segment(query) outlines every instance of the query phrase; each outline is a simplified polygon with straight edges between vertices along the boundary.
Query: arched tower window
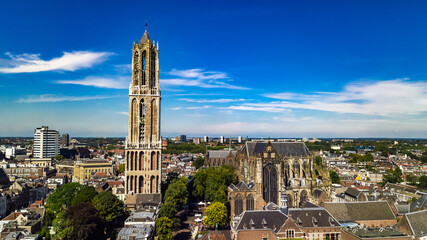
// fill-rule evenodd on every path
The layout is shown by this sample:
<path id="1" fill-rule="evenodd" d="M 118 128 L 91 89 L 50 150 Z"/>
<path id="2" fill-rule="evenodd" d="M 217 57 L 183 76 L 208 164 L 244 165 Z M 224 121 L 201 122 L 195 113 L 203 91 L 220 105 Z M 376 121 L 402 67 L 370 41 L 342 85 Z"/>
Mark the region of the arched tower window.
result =
<path id="1" fill-rule="evenodd" d="M 251 194 L 247 196 L 246 201 L 246 210 L 254 210 L 254 198 L 252 194 Z"/>
<path id="2" fill-rule="evenodd" d="M 144 180 L 143 176 L 139 176 L 139 193 L 143 193 Z"/>
<path id="3" fill-rule="evenodd" d="M 263 170 L 263 197 L 266 203 L 272 202 L 276 204 L 277 204 L 277 172 L 276 167 L 272 164 L 268 164 Z"/>
<path id="4" fill-rule="evenodd" d="M 139 61 L 139 53 L 137 50 L 134 55 L 134 69 L 136 72 L 139 71 L 139 64 L 140 66 Z"/>
<path id="5" fill-rule="evenodd" d="M 150 181 L 150 193 L 155 193 L 156 188 L 155 183 L 155 176 L 151 176 Z"/>
<path id="6" fill-rule="evenodd" d="M 241 194 L 237 195 L 234 201 L 234 207 L 235 216 L 237 216 L 243 212 L 243 201 L 241 195 L 239 195 Z"/>
<path id="7" fill-rule="evenodd" d="M 146 52 L 145 50 L 142 54 L 142 85 L 146 85 Z"/>
<path id="8" fill-rule="evenodd" d="M 155 74 L 156 68 L 155 64 L 156 66 L 156 55 L 154 51 L 151 54 L 151 64 L 150 62 L 151 68 L 151 80 L 150 78 L 151 84 L 151 88 L 154 88 L 156 85 Z"/>
<path id="9" fill-rule="evenodd" d="M 156 153 L 153 151 L 151 154 L 151 170 L 156 170 Z"/>
<path id="10" fill-rule="evenodd" d="M 141 151 L 139 154 L 139 170 L 143 170 L 144 168 L 144 153 Z"/>
<path id="11" fill-rule="evenodd" d="M 130 138 L 133 143 L 137 142 L 138 138 L 138 132 L 137 134 L 138 128 L 138 122 L 137 120 L 138 116 L 137 112 L 138 108 L 137 99 L 135 98 L 132 99 L 131 110 L 131 127 Z"/>

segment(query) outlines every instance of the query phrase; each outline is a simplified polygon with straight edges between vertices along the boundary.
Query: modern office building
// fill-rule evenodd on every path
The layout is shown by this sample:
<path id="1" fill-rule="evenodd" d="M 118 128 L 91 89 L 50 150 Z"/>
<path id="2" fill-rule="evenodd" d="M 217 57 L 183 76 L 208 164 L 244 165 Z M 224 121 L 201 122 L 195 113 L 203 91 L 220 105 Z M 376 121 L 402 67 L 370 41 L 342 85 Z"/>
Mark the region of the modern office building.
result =
<path id="1" fill-rule="evenodd" d="M 59 132 L 55 130 L 50 129 L 46 126 L 42 126 L 41 128 L 36 128 L 35 131 L 34 135 L 33 156 L 35 158 L 45 158 L 54 157 L 60 153 L 60 141 Z"/>
<path id="2" fill-rule="evenodd" d="M 225 140 L 224 136 L 220 136 L 220 143 L 224 143 L 225 141 Z"/>
<path id="3" fill-rule="evenodd" d="M 180 135 L 180 142 L 184 142 L 185 144 L 186 140 L 186 135 Z"/>
<path id="4" fill-rule="evenodd" d="M 209 137 L 208 136 L 204 136 L 204 142 L 209 142 Z"/>

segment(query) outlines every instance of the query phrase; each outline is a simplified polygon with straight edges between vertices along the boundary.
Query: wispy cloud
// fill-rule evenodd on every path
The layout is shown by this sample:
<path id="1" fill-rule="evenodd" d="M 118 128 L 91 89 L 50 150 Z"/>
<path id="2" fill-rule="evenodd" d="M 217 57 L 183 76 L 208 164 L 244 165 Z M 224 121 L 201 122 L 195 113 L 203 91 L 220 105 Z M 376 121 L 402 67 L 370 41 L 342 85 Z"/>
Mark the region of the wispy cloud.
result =
<path id="1" fill-rule="evenodd" d="M 198 109 L 206 109 L 211 108 L 211 106 L 205 105 L 204 106 L 200 106 L 190 107 L 185 108 L 191 110 Z"/>
<path id="2" fill-rule="evenodd" d="M 40 54 L 26 54 L 13 55 L 9 53 L 5 54 L 11 58 L 9 59 L 1 59 L 0 73 L 19 73 L 40 72 L 60 70 L 65 71 L 73 71 L 84 68 L 89 68 L 96 64 L 103 62 L 113 53 L 107 52 L 76 51 L 71 52 L 63 52 L 63 55 L 61 57 L 53 58 L 49 60 L 44 60 L 40 58 Z"/>
<path id="3" fill-rule="evenodd" d="M 245 103 L 239 106 L 231 106 L 230 109 L 276 112 L 287 109 L 303 109 L 325 111 L 341 113 L 347 113 L 386 116 L 403 115 L 411 115 L 420 114 L 427 111 L 427 82 L 414 82 L 407 79 L 399 79 L 395 80 L 352 83 L 348 85 L 340 92 L 317 92 L 310 94 L 301 94 L 285 92 L 286 93 L 274 93 L 264 94 L 265 97 L 283 100 L 285 101 L 275 101 L 264 103 Z"/>
<path id="4" fill-rule="evenodd" d="M 179 78 L 165 79 L 161 79 L 160 81 L 162 85 L 169 86 L 185 86 L 190 87 L 213 88 L 219 88 L 241 90 L 247 90 L 250 88 L 230 84 L 231 80 L 226 73 L 222 72 L 214 71 L 206 71 L 202 69 L 198 69 L 178 70 L 174 69 L 168 74 Z"/>
<path id="5" fill-rule="evenodd" d="M 91 86 L 103 88 L 124 89 L 128 89 L 131 79 L 131 77 L 120 76 L 118 77 L 104 77 L 90 76 L 80 80 L 59 80 L 54 83 L 63 84 L 73 84 L 78 85 Z"/>
<path id="6" fill-rule="evenodd" d="M 176 110 L 180 110 L 183 108 L 181 107 L 172 107 L 171 110 L 178 111 Z"/>
<path id="7" fill-rule="evenodd" d="M 186 98 L 182 98 L 178 100 L 189 102 L 202 103 L 222 103 L 237 102 L 246 101 L 246 100 L 241 98 L 239 99 L 194 99 Z"/>
<path id="8" fill-rule="evenodd" d="M 111 96 L 64 96 L 52 94 L 45 94 L 41 95 L 32 95 L 21 98 L 16 102 L 23 103 L 32 103 L 49 102 L 53 102 L 74 101 L 81 101 L 94 100 L 111 98 Z"/>

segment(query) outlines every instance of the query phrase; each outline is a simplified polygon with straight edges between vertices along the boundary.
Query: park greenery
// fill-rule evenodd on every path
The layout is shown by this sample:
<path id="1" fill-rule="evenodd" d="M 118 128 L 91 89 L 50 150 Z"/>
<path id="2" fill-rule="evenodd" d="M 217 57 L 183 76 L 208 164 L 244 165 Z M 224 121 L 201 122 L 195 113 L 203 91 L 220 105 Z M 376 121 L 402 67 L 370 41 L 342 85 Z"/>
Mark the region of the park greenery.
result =
<path id="1" fill-rule="evenodd" d="M 110 237 L 114 237 L 118 228 L 122 227 L 124 222 L 128 215 L 125 209 L 123 202 L 109 191 L 98 193 L 93 186 L 84 186 L 74 182 L 65 184 L 53 192 L 47 200 L 45 207 L 46 211 L 44 226 L 38 237 L 46 239 L 104 239 Z M 53 227 L 55 234 L 50 236 L 49 227 Z"/>
<path id="2" fill-rule="evenodd" d="M 356 154 L 354 153 L 350 153 L 349 155 L 351 164 L 352 163 L 365 162 L 373 162 L 374 160 L 374 158 L 372 154 L 371 153 L 367 153 L 363 155 Z"/>
<path id="3" fill-rule="evenodd" d="M 203 219 L 203 223 L 208 226 L 217 228 L 226 224 L 228 217 L 228 212 L 227 208 L 223 203 L 219 202 L 215 202 L 208 206 L 205 212 L 205 216 Z"/>
<path id="4" fill-rule="evenodd" d="M 187 143 L 183 142 L 179 143 L 169 142 L 166 150 L 162 150 L 164 154 L 171 154 L 192 153 L 203 153 L 203 154 L 207 152 L 207 150 L 223 150 L 224 148 L 228 148 L 228 145 L 218 143 L 218 145 L 213 147 L 209 146 L 204 143 L 197 144 L 193 143 Z"/>

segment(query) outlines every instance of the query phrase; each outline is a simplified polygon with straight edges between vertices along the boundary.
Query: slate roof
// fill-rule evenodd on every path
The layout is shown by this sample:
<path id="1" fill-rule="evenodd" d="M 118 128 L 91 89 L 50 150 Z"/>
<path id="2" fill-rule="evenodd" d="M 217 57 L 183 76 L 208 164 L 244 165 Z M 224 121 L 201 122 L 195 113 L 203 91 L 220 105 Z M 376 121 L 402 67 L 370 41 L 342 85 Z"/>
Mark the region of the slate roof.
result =
<path id="1" fill-rule="evenodd" d="M 281 155 L 288 156 L 301 156 L 305 157 L 310 156 L 310 152 L 306 145 L 304 143 L 300 142 L 271 142 L 271 144 L 276 152 Z M 248 143 L 244 146 L 243 151 L 247 155 L 249 152 L 249 156 L 260 154 L 263 152 L 268 143 L 269 142 L 246 142 Z"/>
<path id="2" fill-rule="evenodd" d="M 242 181 L 240 182 L 235 186 L 239 189 L 249 189 L 247 185 Z"/>
<path id="3" fill-rule="evenodd" d="M 427 204 L 427 194 L 425 194 L 423 195 L 415 201 L 410 204 L 410 208 L 411 212 L 415 210 L 415 209 L 424 210 Z"/>
<path id="4" fill-rule="evenodd" d="M 0 185 L 8 185 L 6 186 L 10 185 L 10 181 L 9 178 L 5 172 L 1 167 L 0 170 Z"/>
<path id="5" fill-rule="evenodd" d="M 414 235 L 417 237 L 427 236 L 427 210 L 422 210 L 424 211 L 413 212 L 415 213 L 409 213 L 405 216 L 410 224 L 412 230 Z"/>
<path id="6" fill-rule="evenodd" d="M 219 158 L 224 159 L 228 156 L 230 152 L 229 150 L 209 150 L 208 153 L 208 157 L 211 158 Z M 235 155 L 237 151 L 231 151 L 234 155 Z"/>
<path id="7" fill-rule="evenodd" d="M 356 189 L 349 187 L 348 187 L 345 192 L 345 194 L 350 196 L 356 198 L 361 194 L 362 194 L 362 192 Z"/>
<path id="8" fill-rule="evenodd" d="M 339 227 L 341 226 L 337 220 L 330 214 L 329 214 L 327 210 L 323 208 L 315 207 L 317 208 L 290 208 L 288 215 L 301 227 Z"/>
<path id="9" fill-rule="evenodd" d="M 340 222 L 354 222 L 360 220 L 378 220 L 395 219 L 395 216 L 387 201 L 377 201 L 373 202 L 368 201 L 364 202 L 347 202 L 341 203 L 329 202 L 323 203 L 323 207 L 335 218 Z"/>
<path id="10" fill-rule="evenodd" d="M 273 211 L 267 210 L 257 210 L 255 211 L 246 211 L 241 214 L 241 218 L 237 225 L 236 230 L 251 229 L 251 223 L 255 224 L 254 225 L 254 229 L 265 229 L 262 223 L 264 221 L 267 223 L 266 228 L 271 230 L 277 233 L 280 229 L 280 228 L 288 218 L 285 214 L 277 210 Z"/>
<path id="11" fill-rule="evenodd" d="M 203 240 L 231 240 L 231 234 L 229 230 L 217 230 L 215 231 L 210 231 L 208 232 L 200 238 L 198 239 Z"/>
<path id="12" fill-rule="evenodd" d="M 323 191 L 319 189 L 316 189 L 314 190 L 312 195 L 314 196 L 312 197 L 319 198 Z"/>

